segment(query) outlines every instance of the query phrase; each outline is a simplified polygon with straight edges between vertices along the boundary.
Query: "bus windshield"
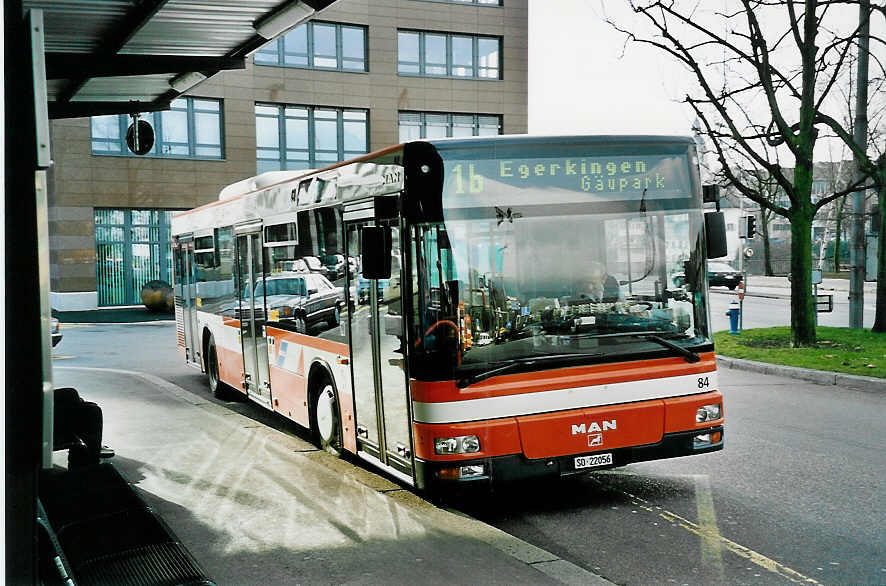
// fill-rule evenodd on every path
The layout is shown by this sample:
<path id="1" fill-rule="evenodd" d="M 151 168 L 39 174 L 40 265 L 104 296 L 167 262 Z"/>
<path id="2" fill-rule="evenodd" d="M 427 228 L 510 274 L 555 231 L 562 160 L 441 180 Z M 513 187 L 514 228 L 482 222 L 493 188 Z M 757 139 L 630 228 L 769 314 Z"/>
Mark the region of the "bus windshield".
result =
<path id="1" fill-rule="evenodd" d="M 711 343 L 702 271 L 704 230 L 700 198 L 695 195 L 688 151 L 684 143 L 682 153 L 555 156 L 526 159 L 508 154 L 485 159 L 477 154 L 444 153 L 443 221 L 413 225 L 413 260 L 416 297 L 414 347 L 418 354 L 439 359 L 441 352 L 455 355 L 453 371 L 501 368 L 510 361 L 531 361 L 535 368 L 545 360 L 584 363 L 630 359 L 641 354 L 668 352 L 661 339 L 688 349 Z"/>

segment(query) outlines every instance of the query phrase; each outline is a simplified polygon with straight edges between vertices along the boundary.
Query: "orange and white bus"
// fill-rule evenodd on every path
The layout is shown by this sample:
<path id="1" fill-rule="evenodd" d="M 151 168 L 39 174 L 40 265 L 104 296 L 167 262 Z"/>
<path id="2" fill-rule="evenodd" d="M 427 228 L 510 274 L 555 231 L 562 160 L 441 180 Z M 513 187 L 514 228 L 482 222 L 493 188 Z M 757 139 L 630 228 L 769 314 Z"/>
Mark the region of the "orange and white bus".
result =
<path id="1" fill-rule="evenodd" d="M 173 220 L 177 335 L 187 362 L 207 373 L 212 392 L 237 392 L 311 430 L 321 448 L 357 455 L 409 485 L 427 490 L 540 476 L 569 475 L 641 461 L 717 451 L 723 448 L 723 399 L 719 390 L 705 272 L 707 249 L 724 250 L 723 222 L 704 212 L 694 141 L 687 137 L 558 137 L 500 136 L 408 142 L 322 169 L 266 173 L 226 187 L 217 201 L 177 215 Z"/>

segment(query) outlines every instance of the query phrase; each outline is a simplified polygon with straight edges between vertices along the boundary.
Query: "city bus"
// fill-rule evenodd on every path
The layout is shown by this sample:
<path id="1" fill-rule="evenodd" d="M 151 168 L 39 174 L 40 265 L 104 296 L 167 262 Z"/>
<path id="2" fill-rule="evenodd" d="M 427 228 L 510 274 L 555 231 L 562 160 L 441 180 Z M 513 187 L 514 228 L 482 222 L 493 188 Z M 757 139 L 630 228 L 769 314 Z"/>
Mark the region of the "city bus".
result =
<path id="1" fill-rule="evenodd" d="M 711 329 L 705 259 L 726 253 L 721 212 L 706 212 L 694 141 L 688 137 L 622 136 L 540 137 L 523 135 L 411 141 L 317 170 L 267 172 L 224 188 L 215 202 L 176 215 L 172 220 L 177 341 L 186 363 L 206 373 L 213 394 L 240 394 L 310 430 L 318 446 L 331 452 L 352 454 L 418 490 L 437 491 L 537 477 L 568 476 L 642 461 L 714 452 L 724 447 L 724 415 Z"/>

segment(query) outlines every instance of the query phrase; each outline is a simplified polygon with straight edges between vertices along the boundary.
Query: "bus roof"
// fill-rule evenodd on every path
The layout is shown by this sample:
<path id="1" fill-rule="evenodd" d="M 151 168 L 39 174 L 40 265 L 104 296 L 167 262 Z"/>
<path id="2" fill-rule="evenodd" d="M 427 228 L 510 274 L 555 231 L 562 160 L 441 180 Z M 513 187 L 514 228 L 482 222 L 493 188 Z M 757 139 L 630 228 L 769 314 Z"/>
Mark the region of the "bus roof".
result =
<path id="1" fill-rule="evenodd" d="M 394 145 L 318 169 L 310 169 L 295 171 L 271 171 L 230 184 L 221 190 L 217 200 L 174 215 L 174 233 L 186 233 L 192 230 L 175 230 L 175 219 L 194 214 L 228 204 L 237 205 L 237 201 L 268 191 L 277 190 L 287 183 L 295 183 L 312 176 L 323 178 L 324 174 L 331 173 L 340 168 L 358 163 L 374 161 L 401 150 L 409 143 L 425 143 L 444 151 L 465 148 L 500 147 L 526 145 L 552 146 L 557 145 L 604 145 L 608 143 L 647 145 L 685 144 L 689 146 L 695 143 L 694 139 L 687 135 L 542 135 L 520 134 L 516 135 L 501 135 L 413 140 Z"/>

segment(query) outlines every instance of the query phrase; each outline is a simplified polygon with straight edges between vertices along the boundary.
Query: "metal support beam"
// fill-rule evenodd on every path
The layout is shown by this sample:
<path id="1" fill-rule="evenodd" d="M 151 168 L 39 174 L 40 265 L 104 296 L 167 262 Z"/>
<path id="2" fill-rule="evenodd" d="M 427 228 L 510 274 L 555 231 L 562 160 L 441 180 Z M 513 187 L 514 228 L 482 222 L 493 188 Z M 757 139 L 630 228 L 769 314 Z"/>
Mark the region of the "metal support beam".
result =
<path id="1" fill-rule="evenodd" d="M 133 101 L 127 102 L 98 102 L 80 101 L 60 103 L 54 102 L 50 103 L 48 109 L 49 119 L 59 119 L 106 115 L 141 113 L 168 110 L 170 106 L 170 101 L 176 97 L 175 92 L 171 92 L 172 97 L 164 101 L 146 102 Z"/>
<path id="2" fill-rule="evenodd" d="M 55 52 L 46 54 L 46 79 L 68 79 L 73 71 L 82 78 L 146 75 L 211 70 L 232 70 L 245 68 L 245 58 L 219 57 L 203 57 L 160 55 L 87 55 L 72 53 L 60 53 Z"/>
<path id="3" fill-rule="evenodd" d="M 170 0 L 145 0 L 136 5 L 126 16 L 121 24 L 115 29 L 116 33 L 110 34 L 94 56 L 115 56 L 131 38 L 148 23 L 151 18 Z M 58 94 L 57 101 L 62 102 L 70 101 L 89 79 L 88 77 L 79 77 L 71 80 L 65 89 Z"/>

